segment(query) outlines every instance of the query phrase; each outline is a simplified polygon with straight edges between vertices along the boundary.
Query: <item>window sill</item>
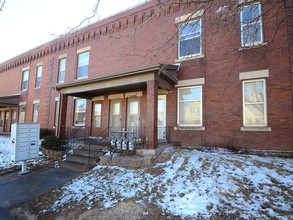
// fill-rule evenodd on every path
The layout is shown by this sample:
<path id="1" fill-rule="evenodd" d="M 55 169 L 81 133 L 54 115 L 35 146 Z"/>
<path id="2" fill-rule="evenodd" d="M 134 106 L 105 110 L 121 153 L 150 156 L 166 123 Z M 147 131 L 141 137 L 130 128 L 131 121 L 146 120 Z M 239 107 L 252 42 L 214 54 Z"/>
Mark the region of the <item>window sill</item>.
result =
<path id="1" fill-rule="evenodd" d="M 25 89 L 27 90 L 22 90 L 19 92 L 24 93 L 28 91 L 29 90 Z"/>
<path id="2" fill-rule="evenodd" d="M 88 77 L 81 77 L 74 80 L 76 81 L 80 81 L 81 80 L 88 79 Z"/>
<path id="3" fill-rule="evenodd" d="M 175 60 L 175 62 L 181 62 L 190 60 L 195 59 L 202 58 L 205 56 L 202 54 L 198 55 L 191 56 L 183 57 L 180 58 Z"/>
<path id="4" fill-rule="evenodd" d="M 205 131 L 205 127 L 201 126 L 193 126 L 187 127 L 189 126 L 178 126 L 180 125 L 176 126 L 175 125 L 174 130 L 194 130 L 201 131 Z"/>
<path id="5" fill-rule="evenodd" d="M 40 88 L 41 87 L 36 87 L 35 90 L 39 90 Z"/>
<path id="6" fill-rule="evenodd" d="M 270 132 L 271 131 L 271 127 L 241 127 L 241 129 L 239 130 L 244 131 L 266 131 Z"/>
<path id="7" fill-rule="evenodd" d="M 66 82 L 62 81 L 64 82 L 57 82 L 57 85 L 64 84 Z"/>
<path id="8" fill-rule="evenodd" d="M 268 45 L 268 43 L 266 42 L 263 43 L 254 45 L 250 45 L 242 46 L 238 49 L 240 51 L 250 49 L 254 49 L 263 47 Z"/>

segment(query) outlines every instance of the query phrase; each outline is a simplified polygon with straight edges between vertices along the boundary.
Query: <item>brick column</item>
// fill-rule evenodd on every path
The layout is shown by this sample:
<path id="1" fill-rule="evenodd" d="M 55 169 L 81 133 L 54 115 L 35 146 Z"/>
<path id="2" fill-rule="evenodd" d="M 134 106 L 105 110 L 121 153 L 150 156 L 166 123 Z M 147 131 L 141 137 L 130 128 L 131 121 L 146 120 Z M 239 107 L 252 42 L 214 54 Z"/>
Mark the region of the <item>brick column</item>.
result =
<path id="1" fill-rule="evenodd" d="M 149 149 L 157 148 L 157 116 L 158 96 L 158 82 L 154 80 L 152 80 L 147 82 L 147 96 L 146 115 L 146 147 Z"/>
<path id="2" fill-rule="evenodd" d="M 67 109 L 68 99 L 68 95 L 61 94 L 60 96 L 59 105 L 59 114 L 58 129 L 57 135 L 60 136 L 65 136 L 66 129 L 66 125 Z"/>

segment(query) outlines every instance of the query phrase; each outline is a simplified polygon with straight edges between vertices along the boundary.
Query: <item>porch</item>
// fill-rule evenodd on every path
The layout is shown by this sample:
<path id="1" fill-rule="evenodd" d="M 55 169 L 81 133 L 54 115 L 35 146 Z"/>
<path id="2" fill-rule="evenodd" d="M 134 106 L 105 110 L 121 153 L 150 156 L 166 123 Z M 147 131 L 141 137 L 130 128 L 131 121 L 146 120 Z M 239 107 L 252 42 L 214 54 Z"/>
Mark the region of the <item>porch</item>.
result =
<path id="1" fill-rule="evenodd" d="M 14 94 L 16 95 L 4 96 L 0 97 L 0 134 L 9 134 L 11 130 L 11 126 L 12 124 L 17 122 L 18 109 L 19 101 L 20 94 Z"/>
<path id="2" fill-rule="evenodd" d="M 66 84 L 60 84 L 55 86 L 56 90 L 60 92 L 60 103 L 59 122 L 56 133 L 60 136 L 78 136 L 78 132 L 85 140 L 89 137 L 93 137 L 98 140 L 104 141 L 108 141 L 113 148 L 125 150 L 145 149 L 153 149 L 157 148 L 158 143 L 168 141 L 168 133 L 166 123 L 166 94 L 172 90 L 177 81 L 176 72 L 179 66 L 166 64 L 158 64 L 125 72 L 117 73 L 102 77 L 84 79 Z M 74 120 L 68 117 L 68 111 L 72 111 L 72 106 L 74 106 Z"/>

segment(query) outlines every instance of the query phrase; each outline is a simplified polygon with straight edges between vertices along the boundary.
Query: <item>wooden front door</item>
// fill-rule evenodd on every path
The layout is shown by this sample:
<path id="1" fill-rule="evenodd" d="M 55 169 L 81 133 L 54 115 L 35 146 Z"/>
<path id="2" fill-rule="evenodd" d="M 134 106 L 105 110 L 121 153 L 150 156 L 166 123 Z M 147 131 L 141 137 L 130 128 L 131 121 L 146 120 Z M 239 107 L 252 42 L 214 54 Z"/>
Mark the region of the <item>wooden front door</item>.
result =
<path id="1" fill-rule="evenodd" d="M 94 136 L 98 136 L 102 130 L 101 125 L 101 119 L 102 107 L 102 103 L 98 102 L 93 102 L 92 107 L 92 116 L 91 131 L 91 135 Z"/>
<path id="2" fill-rule="evenodd" d="M 9 121 L 10 115 L 10 111 L 5 111 L 5 115 L 4 126 L 4 132 L 9 132 L 10 130 L 10 125 Z"/>
<path id="3" fill-rule="evenodd" d="M 113 129 L 120 129 L 121 127 L 121 100 L 111 100 L 110 113 L 111 113 L 110 118 L 110 127 Z"/>

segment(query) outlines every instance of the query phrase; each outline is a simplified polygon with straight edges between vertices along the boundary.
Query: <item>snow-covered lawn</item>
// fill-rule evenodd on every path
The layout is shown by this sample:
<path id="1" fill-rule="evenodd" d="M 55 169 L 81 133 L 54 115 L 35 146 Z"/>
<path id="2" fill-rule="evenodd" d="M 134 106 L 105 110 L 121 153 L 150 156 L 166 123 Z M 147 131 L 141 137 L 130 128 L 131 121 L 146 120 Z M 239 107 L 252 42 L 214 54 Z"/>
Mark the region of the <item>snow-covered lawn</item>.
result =
<path id="1" fill-rule="evenodd" d="M 16 162 L 12 162 L 11 158 L 10 147 L 10 136 L 0 136 L 0 171 L 3 170 L 1 171 L 8 169 L 16 167 L 16 168 L 20 166 L 21 164 L 20 162 L 14 163 Z M 39 153 L 40 157 L 34 159 L 28 160 L 28 164 L 29 166 L 44 165 L 48 163 L 46 158 L 43 155 L 42 157 L 42 152 Z"/>
<path id="2" fill-rule="evenodd" d="M 293 160 L 280 158 L 233 154 L 226 152 L 204 152 L 193 150 L 181 150 L 174 153 L 171 160 L 148 169 L 132 170 L 117 167 L 97 166 L 91 171 L 74 180 L 60 189 L 61 195 L 52 206 L 52 210 L 57 211 L 65 205 L 71 207 L 78 206 L 82 204 L 89 209 L 95 206 L 101 206 L 105 208 L 112 207 L 125 200 L 131 198 L 141 204 L 152 204 L 161 208 L 166 214 L 186 218 L 211 218 L 221 213 L 241 216 L 245 219 L 269 219 L 273 218 L 282 219 L 290 219 L 293 211 Z"/>
<path id="3" fill-rule="evenodd" d="M 12 167 L 16 165 L 15 163 L 11 161 L 11 157 L 9 148 L 10 146 L 10 136 L 0 136 L 0 170 Z"/>

